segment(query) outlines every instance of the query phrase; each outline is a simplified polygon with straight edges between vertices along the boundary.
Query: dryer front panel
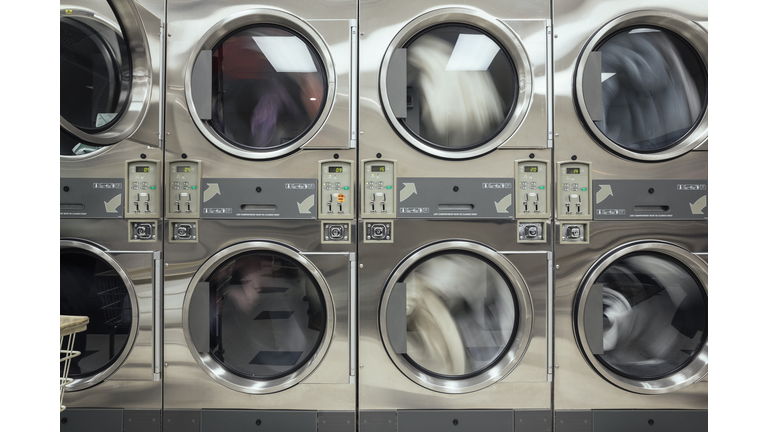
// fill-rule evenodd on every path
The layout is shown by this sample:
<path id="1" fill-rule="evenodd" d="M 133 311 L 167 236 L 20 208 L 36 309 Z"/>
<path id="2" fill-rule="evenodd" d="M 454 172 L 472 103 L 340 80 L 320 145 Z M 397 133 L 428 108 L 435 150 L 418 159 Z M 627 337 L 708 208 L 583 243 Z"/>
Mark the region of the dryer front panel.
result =
<path id="1" fill-rule="evenodd" d="M 668 13 L 644 11 L 626 14 L 608 23 L 591 38 L 580 56 L 575 79 L 578 108 L 585 125 L 597 140 L 608 149 L 623 156 L 646 161 L 666 160 L 681 155 L 702 143 L 708 136 L 707 109 L 707 57 L 708 39 L 707 32 L 690 20 Z"/>
<path id="2" fill-rule="evenodd" d="M 136 132 L 149 108 L 152 70 L 149 55 L 150 51 L 143 19 L 137 5 L 132 2 L 78 1 L 76 5 L 62 3 L 60 13 L 60 156 L 76 158 L 104 150 L 104 146 L 109 146 L 127 138 Z"/>
<path id="3" fill-rule="evenodd" d="M 131 223 L 123 220 L 105 219 L 61 219 L 60 260 L 60 314 L 86 316 L 91 320 L 86 330 L 75 337 L 75 349 L 82 354 L 73 359 L 69 374 L 74 381 L 65 388 L 64 403 L 68 408 L 109 408 L 159 410 L 161 405 L 161 369 L 160 316 L 154 312 L 159 302 L 161 261 L 161 253 L 155 250 L 159 245 L 153 240 L 135 241 L 129 235 Z M 158 228 L 155 235 L 162 236 L 162 231 Z M 155 222 L 143 221 L 147 226 Z"/>
<path id="4" fill-rule="evenodd" d="M 60 251 L 60 315 L 87 316 L 90 320 L 87 329 L 75 338 L 75 349 L 82 354 L 72 359 L 69 376 L 75 380 L 68 386 L 68 390 L 81 390 L 98 384 L 115 372 L 125 360 L 135 342 L 138 331 L 138 303 L 135 289 L 128 276 L 116 260 L 102 250 L 87 243 L 71 241 L 62 241 Z"/>
<path id="5" fill-rule="evenodd" d="M 328 286 L 315 267 L 307 260 L 289 249 L 268 243 L 248 243 L 234 246 L 219 253 L 203 266 L 194 288 L 187 296 L 186 327 L 195 357 L 214 379 L 231 388 L 248 393 L 267 393 L 277 391 L 295 384 L 307 376 L 319 363 L 328 347 L 334 324 L 334 312 Z"/>
<path id="6" fill-rule="evenodd" d="M 702 260 L 684 249 L 669 243 L 653 242 L 641 242 L 620 247 L 602 258 L 586 278 L 576 299 L 575 326 L 583 355 L 602 376 L 616 386 L 635 393 L 654 394 L 671 392 L 696 382 L 708 372 L 707 266 Z"/>

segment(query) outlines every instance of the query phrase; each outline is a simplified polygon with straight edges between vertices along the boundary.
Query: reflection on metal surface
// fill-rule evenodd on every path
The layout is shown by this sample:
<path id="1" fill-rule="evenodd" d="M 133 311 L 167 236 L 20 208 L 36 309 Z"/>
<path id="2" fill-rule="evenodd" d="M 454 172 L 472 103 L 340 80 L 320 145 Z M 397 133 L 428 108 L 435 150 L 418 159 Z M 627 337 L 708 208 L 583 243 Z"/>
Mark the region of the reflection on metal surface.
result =
<path id="1" fill-rule="evenodd" d="M 501 48 L 491 39 L 483 34 L 476 34 L 468 28 L 447 27 L 433 30 L 419 37 L 408 46 L 408 108 L 417 112 L 408 115 L 406 124 L 416 135 L 429 142 L 439 146 L 455 148 L 470 147 L 490 138 L 501 128 L 514 100 L 516 77 L 514 68 L 506 55 L 497 55 Z"/>
<path id="2" fill-rule="evenodd" d="M 431 373 L 449 376 L 461 376 L 476 373 L 496 361 L 508 344 L 514 330 L 516 317 L 516 305 L 508 284 L 496 270 L 484 261 L 472 256 L 456 254 L 445 254 L 430 259 L 417 266 L 405 279 L 407 290 L 406 314 L 407 318 L 407 353 L 410 360 Z"/>
<path id="3" fill-rule="evenodd" d="M 599 47 L 602 57 L 602 100 L 604 120 L 595 124 L 609 138 L 629 150 L 644 152 L 662 150 L 676 143 L 695 126 L 705 108 L 707 80 L 705 71 L 698 56 L 692 47 L 672 32 L 653 28 L 636 28 L 614 34 L 605 40 Z"/>

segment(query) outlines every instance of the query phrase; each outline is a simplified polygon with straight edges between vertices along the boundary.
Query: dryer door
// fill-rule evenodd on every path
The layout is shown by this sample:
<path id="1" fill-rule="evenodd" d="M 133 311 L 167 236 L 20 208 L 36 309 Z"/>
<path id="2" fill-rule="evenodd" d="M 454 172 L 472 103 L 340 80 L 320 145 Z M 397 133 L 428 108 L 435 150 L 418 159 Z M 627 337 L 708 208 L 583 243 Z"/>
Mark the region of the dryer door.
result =
<path id="1" fill-rule="evenodd" d="M 319 130 L 330 113 L 335 93 L 335 74 L 330 52 L 322 38 L 312 26 L 294 16 L 280 11 L 268 9 L 254 9 L 233 16 L 223 21 L 209 31 L 193 50 L 193 55 L 187 68 L 186 93 L 192 117 L 207 139 L 221 149 L 236 156 L 251 159 L 268 159 L 285 155 L 305 145 Z"/>
<path id="2" fill-rule="evenodd" d="M 60 155 L 73 157 L 87 155 L 129 137 L 139 125 L 149 103 L 149 61 L 146 37 L 133 2 L 116 2 L 98 1 L 92 3 L 92 9 L 61 7 L 60 16 Z"/>
<path id="3" fill-rule="evenodd" d="M 611 151 L 636 160 L 656 161 L 674 158 L 694 148 L 706 140 L 708 136 L 707 108 L 708 96 L 707 62 L 708 56 L 708 34 L 698 24 L 668 13 L 645 11 L 624 15 L 605 25 L 588 42 L 578 61 L 575 81 L 578 108 L 586 126 L 597 140 Z"/>
<path id="4" fill-rule="evenodd" d="M 208 260 L 197 273 L 185 299 L 184 328 L 190 350 L 198 363 L 214 380 L 227 387 L 244 393 L 259 394 L 276 392 L 297 384 L 317 368 L 328 349 L 334 329 L 335 313 L 329 287 L 317 268 L 306 258 L 292 249 L 277 244 L 264 242 L 248 242 L 235 245 L 221 251 Z"/>
<path id="5" fill-rule="evenodd" d="M 671 392 L 696 382 L 708 372 L 707 264 L 686 250 L 672 244 L 647 242 L 633 244 L 618 248 L 601 259 L 586 277 L 576 299 L 575 323 L 580 347 L 584 356 L 605 379 L 617 386 L 636 393 L 653 394 Z"/>
<path id="6" fill-rule="evenodd" d="M 430 389 L 446 393 L 466 393 L 486 387 L 505 377 L 519 362 L 529 343 L 532 323 L 532 309 L 529 291 L 516 268 L 503 257 L 488 247 L 464 241 L 448 241 L 428 246 L 412 254 L 392 274 L 383 294 L 379 318 L 383 341 L 390 356 L 401 371 L 416 383 Z"/>
<path id="7" fill-rule="evenodd" d="M 60 240 L 60 315 L 87 316 L 90 321 L 85 331 L 76 335 L 74 348 L 81 353 L 72 360 L 68 376 L 75 380 L 66 387 L 68 391 L 82 390 L 102 382 L 113 374 L 124 362 L 135 343 L 139 328 L 137 294 L 133 283 L 119 263 L 107 252 L 88 243 L 78 241 Z"/>
<path id="8" fill-rule="evenodd" d="M 447 8 L 424 14 L 408 24 L 395 38 L 388 49 L 382 64 L 379 84 L 383 108 L 392 125 L 404 139 L 417 148 L 429 154 L 447 159 L 461 159 L 474 157 L 490 152 L 508 140 L 520 125 L 531 103 L 531 66 L 521 42 L 507 26 L 494 18 L 469 9 Z"/>

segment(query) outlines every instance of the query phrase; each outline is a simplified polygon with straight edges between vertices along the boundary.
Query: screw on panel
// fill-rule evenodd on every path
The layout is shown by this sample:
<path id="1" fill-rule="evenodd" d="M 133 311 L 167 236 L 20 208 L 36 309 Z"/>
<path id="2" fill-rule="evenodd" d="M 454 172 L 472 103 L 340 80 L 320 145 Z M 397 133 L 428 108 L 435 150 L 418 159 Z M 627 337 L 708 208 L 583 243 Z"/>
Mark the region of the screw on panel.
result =
<path id="1" fill-rule="evenodd" d="M 652 188 L 649 188 L 648 193 L 650 194 L 652 194 L 656 191 Z"/>
<path id="2" fill-rule="evenodd" d="M 458 186 L 454 186 L 453 189 L 454 192 L 456 192 L 460 189 L 459 188 Z"/>
<path id="3" fill-rule="evenodd" d="M 381 158 L 382 156 L 382 154 L 381 153 L 377 153 L 376 156 L 377 158 Z"/>
<path id="4" fill-rule="evenodd" d="M 67 186 L 64 186 L 63 188 L 64 192 L 67 192 L 71 189 Z"/>
<path id="5" fill-rule="evenodd" d="M 575 160 L 573 161 L 577 160 L 577 156 L 576 155 L 572 155 L 571 158 L 571 160 Z"/>
<path id="6" fill-rule="evenodd" d="M 339 159 L 339 154 L 334 154 L 334 159 Z"/>
<path id="7" fill-rule="evenodd" d="M 146 159 L 147 155 L 146 157 L 146 154 L 142 153 L 140 156 L 141 159 Z"/>
<path id="8" fill-rule="evenodd" d="M 532 154 L 529 154 L 529 158 L 531 158 L 531 159 L 535 158 L 535 154 L 534 153 L 530 153 Z"/>
<path id="9" fill-rule="evenodd" d="M 184 153 L 180 156 L 184 159 L 186 159 L 188 157 L 186 153 Z"/>

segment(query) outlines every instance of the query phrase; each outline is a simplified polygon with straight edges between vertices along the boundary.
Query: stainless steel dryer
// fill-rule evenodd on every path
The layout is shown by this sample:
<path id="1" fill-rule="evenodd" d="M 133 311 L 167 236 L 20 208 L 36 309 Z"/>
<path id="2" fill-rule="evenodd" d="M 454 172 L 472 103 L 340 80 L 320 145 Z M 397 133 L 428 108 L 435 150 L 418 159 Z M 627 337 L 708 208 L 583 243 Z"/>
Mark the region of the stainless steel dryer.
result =
<path id="1" fill-rule="evenodd" d="M 592 179 L 597 180 L 652 178 L 670 178 L 692 166 L 706 166 L 708 135 L 708 12 L 706 2 L 695 1 L 667 2 L 644 0 L 636 2 L 608 2 L 593 0 L 576 2 L 555 0 L 553 4 L 555 123 L 555 161 L 583 160 L 593 163 Z"/>
<path id="2" fill-rule="evenodd" d="M 210 186 L 170 200 L 166 212 L 173 217 L 214 217 L 222 209 L 242 204 L 216 202 L 214 198 L 227 200 L 241 187 L 251 189 L 252 180 L 264 179 L 259 186 L 267 191 L 284 190 L 287 181 L 297 188 L 317 179 L 318 161 L 340 157 L 353 163 L 356 159 L 356 79 L 357 1 L 349 0 L 312 5 L 302 1 L 271 1 L 255 4 L 245 1 L 190 2 L 170 0 L 168 4 L 167 103 L 166 159 L 170 176 L 173 164 L 194 162 L 195 172 Z M 327 216 L 349 218 L 354 214 L 354 196 L 340 189 L 331 209 L 324 212 Z M 252 207 L 247 211 L 266 217 L 275 214 L 274 201 L 266 207 Z M 320 202 L 304 202 L 302 214 L 309 216 L 320 210 Z"/>
<path id="3" fill-rule="evenodd" d="M 166 239 L 165 300 L 165 358 L 163 431 L 237 431 L 253 429 L 271 431 L 355 431 L 355 337 L 353 299 L 355 279 L 355 229 L 347 224 L 329 226 L 329 237 L 335 237 L 334 229 L 343 230 L 336 241 L 327 242 L 320 234 L 321 221 L 273 220 L 218 220 L 205 219 L 194 222 L 169 221 L 170 236 Z"/>
<path id="4" fill-rule="evenodd" d="M 164 8 L 163 0 L 118 1 L 96 0 L 61 0 L 60 9 L 60 218 L 123 218 L 158 219 L 162 217 L 160 184 L 139 184 L 139 189 L 132 189 L 127 177 L 138 168 L 132 161 L 142 161 L 141 167 L 161 173 L 163 157 L 160 136 L 160 114 L 162 50 L 160 35 Z"/>
<path id="5" fill-rule="evenodd" d="M 551 273 L 552 255 L 547 244 L 520 244 L 509 221 L 394 220 L 387 222 L 364 221 L 358 229 L 364 238 L 359 244 L 359 285 L 360 317 L 359 340 L 359 431 L 429 431 L 433 430 L 494 431 L 552 430 L 551 403 L 551 383 L 548 377 L 548 292 Z"/>
<path id="6" fill-rule="evenodd" d="M 87 316 L 90 321 L 86 331 L 76 336 L 75 349 L 81 353 L 72 360 L 69 376 L 75 380 L 68 387 L 63 399 L 67 409 L 60 414 L 60 431 L 160 431 L 162 396 L 161 370 L 162 356 L 161 332 L 162 270 L 162 243 L 152 239 L 146 240 L 134 239 L 130 222 L 116 219 L 62 219 L 60 227 L 60 314 Z M 143 222 L 147 231 L 154 222 Z"/>
<path id="7" fill-rule="evenodd" d="M 707 221 L 670 220 L 666 221 L 594 221 L 589 225 L 589 243 L 575 241 L 556 244 L 555 357 L 554 404 L 556 429 L 560 432 L 578 431 L 601 432 L 621 430 L 706 431 L 708 402 L 708 308 Z M 562 232 L 568 229 L 569 223 L 561 222 L 558 227 Z"/>
<path id="8" fill-rule="evenodd" d="M 528 179 L 522 162 L 537 162 L 536 172 L 549 180 L 551 155 L 548 103 L 550 2 L 545 0 L 527 0 L 511 5 L 496 1 L 447 3 L 441 0 L 413 1 L 364 1 L 360 3 L 360 181 L 365 187 L 360 204 L 362 218 L 378 218 L 489 219 L 548 219 L 551 215 L 547 197 L 549 184 L 540 179 Z M 526 186 L 515 193 L 513 178 Z M 388 179 L 379 179 L 378 173 L 387 173 Z"/>

